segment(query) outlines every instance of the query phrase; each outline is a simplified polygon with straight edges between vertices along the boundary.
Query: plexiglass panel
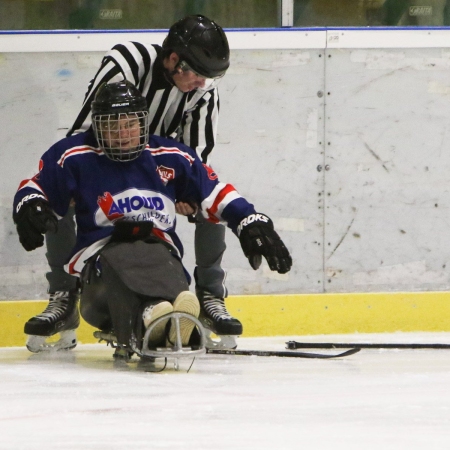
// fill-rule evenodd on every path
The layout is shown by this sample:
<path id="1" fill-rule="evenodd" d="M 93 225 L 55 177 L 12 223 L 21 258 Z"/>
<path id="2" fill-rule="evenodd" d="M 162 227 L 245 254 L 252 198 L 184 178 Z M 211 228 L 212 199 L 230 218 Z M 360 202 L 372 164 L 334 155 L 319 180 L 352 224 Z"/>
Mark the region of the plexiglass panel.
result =
<path id="1" fill-rule="evenodd" d="M 294 0 L 294 26 L 301 27 L 319 26 L 323 27 L 332 26 L 346 27 L 365 26 L 446 26 L 450 24 L 450 0 L 326 0 Z"/>
<path id="2" fill-rule="evenodd" d="M 270 28 L 285 25 L 282 20 L 282 4 L 289 5 L 294 11 L 289 23 L 296 27 L 432 26 L 448 26 L 450 22 L 450 0 L 0 0 L 0 30 L 68 30 L 73 29 L 96 30 L 111 29 L 115 30 L 132 29 L 167 29 L 177 20 L 189 14 L 203 14 L 213 19 L 224 28 Z"/>
<path id="3" fill-rule="evenodd" d="M 240 28 L 279 27 L 279 0 L 133 0 L 0 0 L 0 30 L 19 30 L 92 29 L 167 29 L 177 20 L 189 14 L 202 14 L 214 20 L 223 27 L 231 28 L 235 27 Z"/>

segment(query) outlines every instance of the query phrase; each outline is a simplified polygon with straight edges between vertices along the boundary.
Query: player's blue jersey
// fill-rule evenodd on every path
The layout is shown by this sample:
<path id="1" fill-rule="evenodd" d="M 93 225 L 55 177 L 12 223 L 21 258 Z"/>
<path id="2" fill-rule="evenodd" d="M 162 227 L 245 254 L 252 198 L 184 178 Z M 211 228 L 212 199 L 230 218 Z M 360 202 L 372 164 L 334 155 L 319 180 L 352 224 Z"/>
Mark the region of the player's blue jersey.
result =
<path id="1" fill-rule="evenodd" d="M 181 258 L 183 254 L 182 245 L 175 231 L 176 225 L 175 201 L 192 201 L 200 205 L 203 216 L 209 221 L 226 223 L 235 232 L 241 219 L 255 212 L 254 207 L 241 196 L 232 185 L 221 183 L 213 170 L 200 161 L 193 150 L 174 140 L 153 136 L 143 153 L 134 161 L 120 162 L 109 160 L 100 149 L 91 130 L 61 140 L 53 145 L 41 158 L 38 172 L 33 178 L 22 181 L 14 199 L 14 211 L 18 212 L 22 204 L 32 196 L 43 196 L 50 204 L 56 214 L 61 218 L 66 214 L 71 202 L 75 202 L 77 229 L 77 241 L 71 258 L 66 268 L 70 274 L 80 274 L 85 261 L 109 241 L 116 220 L 138 221 L 153 221 L 153 233 L 174 248 L 176 254 Z"/>

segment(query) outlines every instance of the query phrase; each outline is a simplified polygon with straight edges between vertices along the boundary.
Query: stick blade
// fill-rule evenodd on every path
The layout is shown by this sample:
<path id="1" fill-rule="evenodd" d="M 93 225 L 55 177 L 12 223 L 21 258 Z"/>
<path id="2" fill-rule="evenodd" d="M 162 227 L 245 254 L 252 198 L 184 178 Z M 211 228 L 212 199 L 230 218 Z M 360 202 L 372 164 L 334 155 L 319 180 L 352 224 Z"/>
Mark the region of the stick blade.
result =
<path id="1" fill-rule="evenodd" d="M 206 353 L 211 354 L 215 354 L 239 356 L 254 356 L 277 357 L 291 357 L 298 358 L 321 359 L 327 359 L 338 358 L 352 355 L 360 351 L 360 348 L 353 348 L 346 351 L 336 354 L 327 354 L 306 352 L 288 351 L 275 351 L 253 350 L 237 350 L 215 349 L 207 349 Z"/>

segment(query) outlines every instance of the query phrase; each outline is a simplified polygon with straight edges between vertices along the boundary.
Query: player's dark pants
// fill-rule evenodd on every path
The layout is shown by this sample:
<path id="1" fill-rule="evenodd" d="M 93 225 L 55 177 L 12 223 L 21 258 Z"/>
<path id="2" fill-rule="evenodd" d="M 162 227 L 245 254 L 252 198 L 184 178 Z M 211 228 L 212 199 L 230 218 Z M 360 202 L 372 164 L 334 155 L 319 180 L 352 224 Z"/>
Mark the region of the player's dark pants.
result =
<path id="1" fill-rule="evenodd" d="M 70 206 L 68 212 L 58 223 L 58 229 L 57 233 L 46 233 L 45 237 L 47 250 L 46 255 L 50 270 L 46 275 L 49 285 L 49 292 L 53 293 L 57 291 L 68 291 L 76 287 L 77 282 L 77 278 L 68 274 L 64 269 L 64 265 L 68 260 L 72 250 L 76 242 L 76 227 L 74 219 L 75 208 Z"/>
<path id="2" fill-rule="evenodd" d="M 131 243 L 114 243 L 106 245 L 99 254 L 91 258 L 86 265 L 82 274 L 82 289 L 80 301 L 80 312 L 85 321 L 91 325 L 103 331 L 109 332 L 113 331 L 121 345 L 128 345 L 133 332 L 139 342 L 142 337 L 142 312 L 145 307 L 155 301 L 166 300 L 173 302 L 179 293 L 189 289 L 185 274 L 181 262 L 171 254 L 167 247 L 160 243 L 146 243 L 142 241 Z"/>
<path id="3" fill-rule="evenodd" d="M 221 266 L 223 255 L 226 249 L 225 236 L 226 227 L 220 224 L 216 224 L 206 221 L 199 213 L 197 216 L 198 222 L 196 223 L 195 236 L 195 245 L 196 267 L 194 273 L 196 288 L 202 291 L 207 291 L 220 298 L 225 298 L 228 294 L 225 284 L 225 279 L 226 275 Z"/>
<path id="4" fill-rule="evenodd" d="M 227 296 L 227 290 L 224 283 L 225 279 L 225 273 L 221 266 L 222 258 L 226 248 L 225 239 L 225 226 L 211 223 L 201 219 L 196 225 L 195 234 L 195 244 L 196 266 L 195 273 L 196 287 L 201 290 L 206 290 L 218 297 L 223 298 Z M 66 262 L 75 243 L 75 233 L 74 208 L 71 207 L 65 217 L 59 221 L 57 234 L 46 233 L 47 258 L 51 271 L 46 274 L 49 284 L 49 292 L 70 290 L 76 286 L 77 279 L 66 273 L 63 267 Z"/>

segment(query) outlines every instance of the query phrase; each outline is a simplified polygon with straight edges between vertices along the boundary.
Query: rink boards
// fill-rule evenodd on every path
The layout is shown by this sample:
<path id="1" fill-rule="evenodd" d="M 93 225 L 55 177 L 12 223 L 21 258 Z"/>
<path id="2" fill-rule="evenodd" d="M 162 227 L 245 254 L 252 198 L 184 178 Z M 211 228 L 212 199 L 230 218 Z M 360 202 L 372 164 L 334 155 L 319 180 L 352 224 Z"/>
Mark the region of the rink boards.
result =
<path id="1" fill-rule="evenodd" d="M 244 326 L 244 337 L 296 336 L 328 334 L 412 332 L 441 332 L 450 331 L 450 292 L 425 292 L 421 293 L 310 294 L 235 296 L 229 297 L 226 302 L 228 309 L 232 315 L 240 319 Z M 0 301 L 0 347 L 23 346 L 26 339 L 23 330 L 24 323 L 31 317 L 43 311 L 48 301 Z M 82 320 L 78 333 L 78 338 L 81 343 L 92 343 L 96 342 L 93 336 L 94 329 Z"/>
<path id="2" fill-rule="evenodd" d="M 450 154 L 447 150 L 450 50 L 450 29 L 348 30 L 318 30 L 230 33 L 233 62 L 221 85 L 221 119 L 217 147 L 211 163 L 223 180 L 232 182 L 240 192 L 271 217 L 294 259 L 293 271 L 283 276 L 269 271 L 265 265 L 258 271 L 251 270 L 236 238 L 228 231 L 224 261 L 229 291 L 236 295 L 227 300 L 228 309 L 244 323 L 244 336 L 261 336 L 410 331 L 448 331 L 450 275 L 447 243 L 449 202 L 448 173 Z M 30 34 L 0 35 L 0 74 L 5 86 L 0 114 L 4 129 L 0 136 L 2 154 L 0 207 L 3 219 L 0 223 L 0 300 L 0 346 L 24 345 L 23 325 L 28 318 L 43 310 L 47 293 L 45 248 L 27 254 L 20 246 L 11 218 L 12 198 L 20 180 L 35 169 L 40 154 L 57 139 L 63 136 L 77 113 L 87 85 L 107 48 L 117 42 L 130 39 L 158 43 L 162 36 L 154 33 L 115 35 L 99 32 L 95 39 L 87 34 L 36 35 Z M 180 219 L 178 231 L 186 249 L 185 264 L 190 273 L 194 268 L 193 226 Z M 81 342 L 93 342 L 92 330 L 83 322 L 78 334 Z M 23 111 L 34 111 L 24 134 Z M 18 148 L 23 159 L 17 164 Z"/>
<path id="3" fill-rule="evenodd" d="M 282 276 L 263 269 L 255 272 L 250 267 L 235 236 L 229 230 L 223 266 L 227 273 L 227 288 L 234 295 L 261 295 L 342 293 L 450 291 L 450 269 L 446 242 L 450 204 L 447 185 L 450 156 L 447 147 L 450 112 L 449 105 L 450 29 L 370 30 L 329 29 L 230 33 L 232 65 L 220 85 L 221 107 L 217 144 L 210 163 L 223 182 L 231 183 L 262 212 L 270 216 L 295 261 L 290 273 Z M 161 36 L 155 33 L 89 34 L 17 34 L 0 34 L 0 77 L 5 85 L 0 106 L 2 165 L 0 169 L 0 243 L 0 300 L 45 299 L 47 289 L 45 248 L 27 253 L 20 246 L 12 220 L 12 198 L 21 180 L 36 169 L 40 155 L 58 139 L 64 136 L 77 114 L 88 83 L 99 66 L 104 52 L 112 43 L 130 39 L 156 43 Z M 177 229 L 186 251 L 184 261 L 191 274 L 196 263 L 193 248 L 194 226 L 180 218 Z M 25 133 L 22 117 L 32 111 Z"/>

